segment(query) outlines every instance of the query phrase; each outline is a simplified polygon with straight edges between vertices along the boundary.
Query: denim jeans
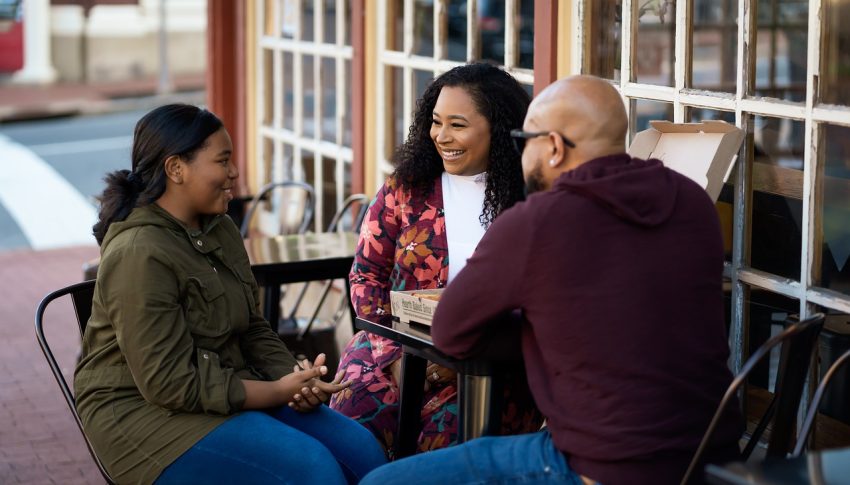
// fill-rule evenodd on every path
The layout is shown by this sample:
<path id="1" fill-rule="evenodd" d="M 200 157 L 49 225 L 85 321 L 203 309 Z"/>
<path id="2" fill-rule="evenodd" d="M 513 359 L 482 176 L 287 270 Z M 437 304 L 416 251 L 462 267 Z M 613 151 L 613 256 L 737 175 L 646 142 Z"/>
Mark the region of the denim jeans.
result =
<path id="1" fill-rule="evenodd" d="M 165 469 L 156 480 L 157 485 L 203 483 L 238 484 L 302 484 L 309 483 L 336 484 L 355 483 L 370 471 L 386 462 L 384 451 L 370 432 L 355 421 L 327 408 L 324 404 L 311 413 L 298 413 L 285 406 L 267 412 L 247 411 L 231 418 L 208 434 Z"/>
<path id="2" fill-rule="evenodd" d="M 371 472 L 360 483 L 364 485 L 391 484 L 415 485 L 422 484 L 546 484 L 553 483 L 582 485 L 581 477 L 570 469 L 563 454 L 554 447 L 548 430 L 535 433 L 500 437 L 482 437 L 457 446 L 420 454 L 390 463 Z"/>

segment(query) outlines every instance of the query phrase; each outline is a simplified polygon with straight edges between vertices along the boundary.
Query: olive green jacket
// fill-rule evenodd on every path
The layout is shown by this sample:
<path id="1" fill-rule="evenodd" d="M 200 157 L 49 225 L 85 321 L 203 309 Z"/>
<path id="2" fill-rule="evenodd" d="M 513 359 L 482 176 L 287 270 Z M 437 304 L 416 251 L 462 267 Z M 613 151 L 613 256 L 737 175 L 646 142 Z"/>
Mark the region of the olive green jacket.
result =
<path id="1" fill-rule="evenodd" d="M 201 230 L 191 230 L 156 205 L 134 209 L 126 220 L 111 225 L 103 242 L 92 311 L 83 339 L 82 357 L 75 374 L 76 404 L 88 437 L 111 475 L 121 483 L 151 483 L 173 461 L 231 415 L 240 411 L 246 398 L 242 379 L 275 380 L 291 372 L 296 361 L 260 313 L 257 302 L 258 289 L 237 227 L 227 216 L 210 217 Z"/>

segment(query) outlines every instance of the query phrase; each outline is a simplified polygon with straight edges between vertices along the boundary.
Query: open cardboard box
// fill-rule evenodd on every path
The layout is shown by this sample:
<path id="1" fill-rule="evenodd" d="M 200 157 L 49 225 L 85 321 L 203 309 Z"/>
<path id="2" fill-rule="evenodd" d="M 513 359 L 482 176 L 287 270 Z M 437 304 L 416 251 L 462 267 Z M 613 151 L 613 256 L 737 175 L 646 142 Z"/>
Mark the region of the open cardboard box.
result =
<path id="1" fill-rule="evenodd" d="M 425 290 L 403 291 L 391 291 L 390 295 L 392 315 L 397 318 L 402 322 L 411 323 L 411 322 L 425 325 L 431 325 L 432 319 L 438 303 L 438 301 L 443 289 L 427 289 Z M 418 295 L 424 295 L 424 297 Z"/>
<path id="2" fill-rule="evenodd" d="M 744 138 L 744 132 L 735 126 L 720 120 L 709 120 L 698 123 L 674 123 L 667 121 L 650 121 L 651 128 L 636 134 L 628 150 L 631 156 L 643 159 L 657 158 L 663 161 L 664 165 L 690 178 L 704 188 L 713 201 L 717 200 L 723 185 L 728 176 Z"/>

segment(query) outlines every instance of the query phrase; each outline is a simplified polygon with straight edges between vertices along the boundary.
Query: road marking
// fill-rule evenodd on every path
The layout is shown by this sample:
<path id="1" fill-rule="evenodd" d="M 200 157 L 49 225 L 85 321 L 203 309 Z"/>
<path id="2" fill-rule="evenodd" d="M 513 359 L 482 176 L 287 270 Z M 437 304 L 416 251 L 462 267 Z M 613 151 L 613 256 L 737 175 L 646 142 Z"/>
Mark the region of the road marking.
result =
<path id="1" fill-rule="evenodd" d="M 42 157 L 48 156 L 63 155 L 75 153 L 85 153 L 118 149 L 131 148 L 133 139 L 133 136 L 117 136 L 113 137 L 85 140 L 51 143 L 36 145 L 29 145 L 29 149 Z"/>
<path id="2" fill-rule="evenodd" d="M 18 225 L 28 240 L 32 248 L 37 250 L 80 245 L 89 245 L 96 244 L 91 229 L 97 218 L 96 209 L 87 201 L 85 197 L 52 167 L 26 147 L 15 142 L 7 137 L 0 135 L 0 182 L 0 201 Z"/>

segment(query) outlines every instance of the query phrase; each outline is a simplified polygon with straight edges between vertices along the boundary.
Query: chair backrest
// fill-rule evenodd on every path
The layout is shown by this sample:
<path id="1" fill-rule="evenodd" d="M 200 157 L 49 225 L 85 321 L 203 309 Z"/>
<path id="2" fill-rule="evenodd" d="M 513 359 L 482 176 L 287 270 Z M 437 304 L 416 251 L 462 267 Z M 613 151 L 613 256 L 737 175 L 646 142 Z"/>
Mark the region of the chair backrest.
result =
<path id="1" fill-rule="evenodd" d="M 327 228 L 327 232 L 332 232 L 343 229 L 339 225 L 346 221 L 350 213 L 351 223 L 349 229 L 353 232 L 359 232 L 362 222 L 368 208 L 369 199 L 365 194 L 360 193 L 353 194 L 346 198 L 332 218 Z M 352 209 L 355 203 L 359 204 L 356 214 Z"/>
<path id="2" fill-rule="evenodd" d="M 269 183 L 261 188 L 251 201 L 242 222 L 241 231 L 243 238 L 248 236 L 251 223 L 254 215 L 262 204 L 267 204 L 272 208 L 266 212 L 275 214 L 276 223 L 279 229 L 278 234 L 304 233 L 308 230 L 313 218 L 315 202 L 315 193 L 313 187 L 306 183 L 291 181 Z"/>
<path id="3" fill-rule="evenodd" d="M 746 461 L 769 423 L 772 425 L 766 456 L 771 457 L 785 457 L 791 450 L 795 429 L 796 415 L 819 334 L 824 324 L 825 316 L 820 312 L 798 322 L 791 323 L 780 333 L 767 340 L 745 363 L 742 369 L 734 379 L 723 396 L 681 483 L 687 485 L 700 462 L 727 407 L 753 370 L 770 352 L 776 346 L 782 344 L 776 384 L 773 399 L 752 434 L 742 454 Z"/>
<path id="4" fill-rule="evenodd" d="M 75 406 L 75 398 L 47 341 L 44 330 L 43 322 L 46 309 L 51 302 L 70 295 L 74 308 L 81 337 L 91 314 L 95 283 L 95 279 L 71 285 L 53 292 L 44 297 L 38 305 L 35 318 L 35 329 L 38 342 L 67 403 L 78 427 L 83 436 L 89 451 L 96 463 L 105 480 L 110 484 L 114 482 L 96 454 L 84 430 Z"/>
<path id="5" fill-rule="evenodd" d="M 808 410 L 804 423 L 800 430 L 796 445 L 791 456 L 799 456 L 805 448 L 810 435 L 819 406 L 822 399 L 830 382 L 843 366 L 850 361 L 850 349 L 841 355 L 828 369 L 817 388 Z"/>

